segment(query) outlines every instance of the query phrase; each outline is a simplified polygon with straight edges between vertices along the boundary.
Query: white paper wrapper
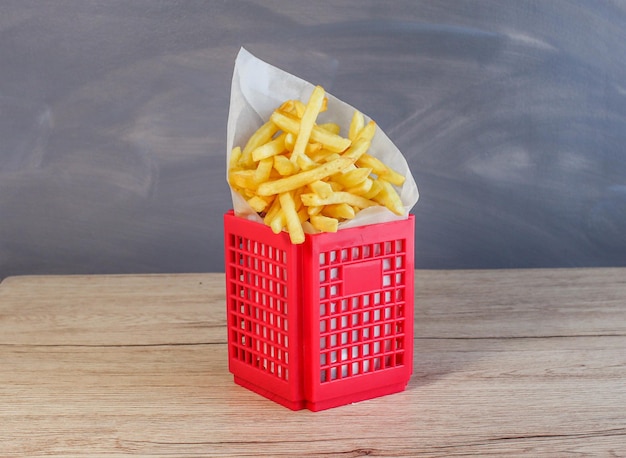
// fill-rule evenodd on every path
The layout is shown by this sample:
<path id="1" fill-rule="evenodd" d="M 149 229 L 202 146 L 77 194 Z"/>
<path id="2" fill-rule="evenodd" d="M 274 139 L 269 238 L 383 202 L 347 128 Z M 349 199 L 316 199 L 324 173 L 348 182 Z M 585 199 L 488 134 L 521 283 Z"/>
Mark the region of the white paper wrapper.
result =
<path id="1" fill-rule="evenodd" d="M 262 124 L 268 120 L 272 112 L 283 102 L 290 99 L 299 99 L 306 103 L 315 85 L 260 60 L 242 47 L 236 59 L 232 82 L 229 114 L 227 126 L 227 148 L 228 160 L 234 146 L 244 146 L 249 138 Z M 402 216 L 394 214 L 385 207 L 376 206 L 360 210 L 354 219 L 341 223 L 338 229 L 407 218 L 409 212 L 417 202 L 419 195 L 417 187 L 404 156 L 379 127 L 368 152 L 406 177 L 406 181 L 398 191 L 406 213 Z M 333 122 L 341 126 L 342 135 L 346 136 L 355 108 L 327 93 L 328 109 L 318 117 L 318 123 Z M 240 195 L 231 189 L 233 209 L 238 216 L 261 222 L 262 220 Z M 366 123 L 371 119 L 364 112 Z"/>

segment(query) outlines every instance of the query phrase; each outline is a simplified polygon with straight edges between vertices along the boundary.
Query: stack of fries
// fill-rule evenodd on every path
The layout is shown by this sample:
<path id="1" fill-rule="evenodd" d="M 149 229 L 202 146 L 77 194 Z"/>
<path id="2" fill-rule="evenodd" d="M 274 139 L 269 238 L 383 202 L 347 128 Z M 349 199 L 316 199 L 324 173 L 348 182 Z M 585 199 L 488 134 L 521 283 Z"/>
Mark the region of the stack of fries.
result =
<path id="1" fill-rule="evenodd" d="M 374 121 L 365 122 L 363 114 L 355 110 L 346 137 L 340 136 L 340 125 L 333 123 L 317 124 L 318 115 L 327 109 L 327 98 L 323 87 L 316 86 L 306 104 L 298 100 L 288 100 L 278 107 L 267 121 L 251 136 L 243 149 L 238 146 L 233 148 L 228 166 L 228 180 L 231 187 L 241 195 L 275 233 L 287 230 L 292 244 L 304 243 L 304 227 L 309 224 L 319 232 L 336 232 L 340 222 L 351 219 L 362 209 L 377 205 L 385 206 L 395 214 L 404 215 L 405 209 L 394 186 L 402 186 L 406 178 L 367 152 L 377 129 Z"/>

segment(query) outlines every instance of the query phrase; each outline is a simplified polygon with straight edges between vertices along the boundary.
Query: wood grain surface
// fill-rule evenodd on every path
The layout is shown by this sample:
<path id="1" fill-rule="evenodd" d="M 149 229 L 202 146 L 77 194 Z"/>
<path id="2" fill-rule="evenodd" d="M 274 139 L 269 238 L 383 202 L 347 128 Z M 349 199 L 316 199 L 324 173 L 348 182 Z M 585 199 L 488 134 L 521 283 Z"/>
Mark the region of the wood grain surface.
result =
<path id="1" fill-rule="evenodd" d="M 7 277 L 0 286 L 0 457 L 87 456 L 199 457 L 204 456 L 421 456 L 626 456 L 626 268 L 447 271 L 416 271 L 414 374 L 405 392 L 316 413 L 305 411 L 293 412 L 234 384 L 227 367 L 223 274 L 211 274 Z"/>

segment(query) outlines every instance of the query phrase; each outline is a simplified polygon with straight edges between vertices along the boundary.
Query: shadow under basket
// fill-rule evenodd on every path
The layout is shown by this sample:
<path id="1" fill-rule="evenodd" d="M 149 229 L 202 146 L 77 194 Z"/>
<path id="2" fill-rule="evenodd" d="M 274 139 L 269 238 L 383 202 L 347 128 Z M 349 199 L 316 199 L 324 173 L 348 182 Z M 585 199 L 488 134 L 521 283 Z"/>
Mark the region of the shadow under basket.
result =
<path id="1" fill-rule="evenodd" d="M 317 411 L 403 391 L 412 373 L 413 351 L 414 251 L 414 215 L 409 215 L 409 219 L 340 230 L 335 233 L 306 234 L 304 244 L 292 245 L 287 233 L 274 234 L 266 225 L 235 216 L 232 210 L 224 214 L 226 291 L 229 368 L 236 383 L 293 410 L 306 408 Z"/>

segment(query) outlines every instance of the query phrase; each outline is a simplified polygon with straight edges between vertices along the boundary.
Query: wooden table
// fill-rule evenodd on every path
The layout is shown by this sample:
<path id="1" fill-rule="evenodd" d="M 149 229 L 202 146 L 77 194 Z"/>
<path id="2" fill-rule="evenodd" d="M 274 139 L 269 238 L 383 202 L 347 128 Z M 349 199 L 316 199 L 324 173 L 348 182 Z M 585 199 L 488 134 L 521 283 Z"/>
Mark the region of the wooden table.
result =
<path id="1" fill-rule="evenodd" d="M 626 268 L 581 269 L 476 271 L 416 271 L 414 374 L 405 392 L 320 412 L 291 411 L 234 384 L 227 367 L 223 274 L 101 276 L 39 276 L 6 278 L 0 286 L 0 457 L 81 456 L 322 456 L 521 456 L 626 456 Z"/>

